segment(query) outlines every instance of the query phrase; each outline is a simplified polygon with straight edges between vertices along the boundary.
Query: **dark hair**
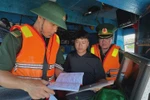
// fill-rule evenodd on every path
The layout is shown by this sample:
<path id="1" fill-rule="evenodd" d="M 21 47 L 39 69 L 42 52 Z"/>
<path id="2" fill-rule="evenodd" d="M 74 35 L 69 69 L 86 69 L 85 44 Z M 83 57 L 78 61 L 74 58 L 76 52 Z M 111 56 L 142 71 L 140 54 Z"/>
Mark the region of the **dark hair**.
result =
<path id="1" fill-rule="evenodd" d="M 78 39 L 88 39 L 89 41 L 89 35 L 86 31 L 82 30 L 83 31 L 79 31 L 75 32 L 76 35 L 75 40 Z"/>

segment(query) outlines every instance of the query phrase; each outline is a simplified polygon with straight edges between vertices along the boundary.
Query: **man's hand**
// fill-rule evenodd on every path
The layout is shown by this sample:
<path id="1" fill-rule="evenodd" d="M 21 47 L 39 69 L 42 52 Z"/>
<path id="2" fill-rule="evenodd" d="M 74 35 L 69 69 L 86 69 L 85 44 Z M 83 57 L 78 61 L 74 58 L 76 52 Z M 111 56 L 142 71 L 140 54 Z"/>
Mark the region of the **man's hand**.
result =
<path id="1" fill-rule="evenodd" d="M 50 96 L 50 94 L 55 94 L 53 90 L 49 89 L 46 85 L 48 84 L 48 82 L 43 80 L 39 80 L 25 79 L 19 78 L 15 76 L 11 73 L 8 71 L 6 71 L 0 70 L 0 85 L 6 88 L 15 89 L 21 89 L 27 92 L 28 92 L 28 93 L 33 99 L 37 99 L 46 98 Z"/>
<path id="2" fill-rule="evenodd" d="M 97 92 L 103 88 L 94 88 L 92 91 L 96 93 Z"/>
<path id="3" fill-rule="evenodd" d="M 97 87 L 92 90 L 92 91 L 96 93 L 97 92 L 103 88 L 104 87 Z M 103 79 L 102 79 L 97 82 L 103 82 L 101 83 L 106 82 L 108 81 L 104 79 Z"/>
<path id="4" fill-rule="evenodd" d="M 49 89 L 46 85 L 48 84 L 48 82 L 44 80 L 25 80 L 25 82 L 23 86 L 23 91 L 24 89 L 27 93 L 28 91 L 28 94 L 32 97 L 30 98 L 34 99 L 49 98 L 50 94 L 55 94 L 53 90 Z"/>

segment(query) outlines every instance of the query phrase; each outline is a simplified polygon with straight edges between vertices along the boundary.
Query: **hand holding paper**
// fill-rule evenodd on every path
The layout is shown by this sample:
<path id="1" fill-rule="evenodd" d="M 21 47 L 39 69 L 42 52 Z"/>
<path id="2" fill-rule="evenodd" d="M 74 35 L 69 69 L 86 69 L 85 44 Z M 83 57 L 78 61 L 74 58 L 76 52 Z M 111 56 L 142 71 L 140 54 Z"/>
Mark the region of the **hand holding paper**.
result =
<path id="1" fill-rule="evenodd" d="M 108 81 L 104 79 L 102 79 L 97 83 L 99 83 L 103 84 L 105 86 L 110 85 L 114 83 L 114 81 Z M 103 86 L 96 86 L 90 89 L 93 91 L 96 92 L 103 88 Z M 105 84 L 102 83 L 107 83 Z"/>
<path id="2" fill-rule="evenodd" d="M 59 90 L 74 91 L 79 91 L 80 85 L 82 84 L 83 76 L 84 73 L 61 73 L 58 77 L 56 81 L 57 82 L 51 83 L 49 84 L 51 85 L 48 85 L 49 88 L 55 90 Z"/>
<path id="3" fill-rule="evenodd" d="M 81 87 L 79 91 L 77 92 L 71 92 L 66 95 L 69 95 L 81 92 L 91 90 L 93 91 L 94 90 L 100 89 L 99 90 L 104 87 L 107 86 L 114 84 L 114 80 L 110 81 L 104 80 L 102 80 L 98 82 L 90 85 L 88 85 Z"/>

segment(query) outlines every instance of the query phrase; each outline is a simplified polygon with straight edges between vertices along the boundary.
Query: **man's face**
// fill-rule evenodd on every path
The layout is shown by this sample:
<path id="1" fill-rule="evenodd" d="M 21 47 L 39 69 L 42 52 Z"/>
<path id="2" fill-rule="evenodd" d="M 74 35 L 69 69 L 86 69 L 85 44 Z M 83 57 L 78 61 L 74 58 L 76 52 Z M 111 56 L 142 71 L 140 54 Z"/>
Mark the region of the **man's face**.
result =
<path id="1" fill-rule="evenodd" d="M 43 34 L 46 38 L 50 38 L 53 34 L 57 32 L 58 26 L 46 20 L 45 19 L 43 26 Z"/>
<path id="2" fill-rule="evenodd" d="M 112 42 L 112 36 L 111 38 L 103 39 L 99 39 L 99 44 L 102 49 L 107 49 L 111 46 Z"/>
<path id="3" fill-rule="evenodd" d="M 89 45 L 89 43 L 88 39 L 84 38 L 78 38 L 80 39 L 76 39 L 75 42 L 75 47 L 77 51 L 77 53 L 86 53 L 86 51 Z"/>
<path id="4" fill-rule="evenodd" d="M 39 28 L 40 28 L 39 32 L 45 36 L 46 38 L 50 38 L 53 34 L 57 32 L 58 26 L 49 21 L 45 19 L 40 16 L 38 16 L 38 23 L 39 21 L 38 25 L 39 23 Z"/>

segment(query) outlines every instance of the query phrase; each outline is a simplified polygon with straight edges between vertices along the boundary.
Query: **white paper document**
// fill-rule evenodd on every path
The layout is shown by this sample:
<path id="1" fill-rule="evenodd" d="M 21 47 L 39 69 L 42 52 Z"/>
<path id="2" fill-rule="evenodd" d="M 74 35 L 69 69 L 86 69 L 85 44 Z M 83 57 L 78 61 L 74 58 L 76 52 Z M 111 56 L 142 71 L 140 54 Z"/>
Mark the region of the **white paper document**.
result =
<path id="1" fill-rule="evenodd" d="M 106 86 L 108 86 L 114 84 L 114 80 L 109 81 L 105 80 L 98 82 L 93 84 L 87 85 L 80 88 L 79 91 L 75 92 L 71 92 L 66 95 L 69 95 L 81 92 L 91 90 L 93 90 L 97 88 L 101 89 L 102 88 Z"/>
<path id="2" fill-rule="evenodd" d="M 49 88 L 54 90 L 58 90 L 73 91 L 79 91 L 80 86 L 82 83 L 83 79 L 83 75 L 84 73 L 79 72 L 77 73 L 61 73 L 56 80 L 56 82 L 52 83 L 49 84 L 51 85 L 48 85 Z"/>

